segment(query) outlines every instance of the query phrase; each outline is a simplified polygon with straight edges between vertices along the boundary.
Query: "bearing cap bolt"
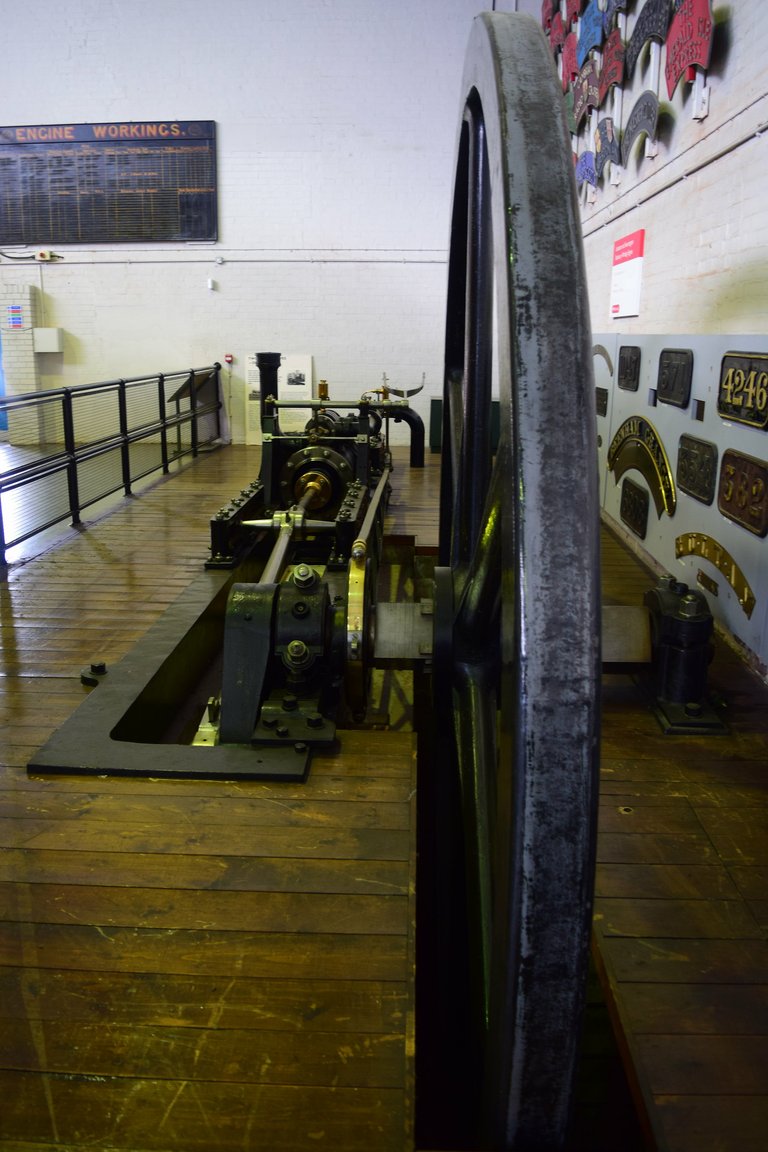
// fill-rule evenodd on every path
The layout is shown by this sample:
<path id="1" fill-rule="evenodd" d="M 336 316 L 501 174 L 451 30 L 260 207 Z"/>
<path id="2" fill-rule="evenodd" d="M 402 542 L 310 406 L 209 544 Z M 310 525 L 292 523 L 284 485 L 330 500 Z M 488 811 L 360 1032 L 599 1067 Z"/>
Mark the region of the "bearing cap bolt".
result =
<path id="1" fill-rule="evenodd" d="M 296 586 L 300 588 L 307 588 L 314 584 L 316 579 L 316 575 L 313 568 L 306 564 L 298 564 L 294 570 L 293 577 L 293 581 Z"/>
<path id="2" fill-rule="evenodd" d="M 286 658 L 288 663 L 292 666 L 298 668 L 306 666 L 311 660 L 311 654 L 308 647 L 303 640 L 293 640 L 287 645 L 286 652 Z"/>

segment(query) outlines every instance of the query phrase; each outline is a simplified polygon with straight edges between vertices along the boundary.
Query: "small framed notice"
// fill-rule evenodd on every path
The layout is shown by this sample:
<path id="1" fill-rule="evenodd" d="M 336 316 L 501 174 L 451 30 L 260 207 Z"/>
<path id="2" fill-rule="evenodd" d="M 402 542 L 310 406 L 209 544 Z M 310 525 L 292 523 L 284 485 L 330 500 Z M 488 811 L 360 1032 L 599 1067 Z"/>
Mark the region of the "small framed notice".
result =
<path id="1" fill-rule="evenodd" d="M 610 297 L 610 312 L 611 318 L 639 315 L 644 253 L 645 229 L 640 229 L 614 242 Z"/>
<path id="2" fill-rule="evenodd" d="M 311 401 L 313 397 L 313 358 L 311 354 L 285 354 L 278 372 L 278 400 L 283 401 Z M 297 409 L 282 408 L 279 412 L 279 425 L 284 432 L 301 432 L 312 415 L 311 409 L 302 407 Z"/>

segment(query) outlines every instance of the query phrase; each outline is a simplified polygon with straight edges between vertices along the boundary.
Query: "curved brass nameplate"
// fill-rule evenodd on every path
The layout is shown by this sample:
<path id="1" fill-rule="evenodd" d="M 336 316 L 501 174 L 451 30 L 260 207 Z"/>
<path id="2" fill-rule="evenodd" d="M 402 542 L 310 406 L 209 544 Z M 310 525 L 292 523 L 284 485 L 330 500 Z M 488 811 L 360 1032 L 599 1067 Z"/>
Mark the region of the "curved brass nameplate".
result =
<path id="1" fill-rule="evenodd" d="M 640 472 L 648 484 L 659 518 L 664 511 L 671 517 L 676 509 L 676 491 L 674 478 L 665 449 L 654 427 L 642 417 L 634 416 L 626 420 L 617 431 L 608 449 L 607 462 L 609 470 L 614 471 L 617 484 L 626 471 L 633 468 Z"/>
<path id="2" fill-rule="evenodd" d="M 756 604 L 756 598 L 746 578 L 736 562 L 726 549 L 713 538 L 703 533 L 690 532 L 678 536 L 675 541 L 675 553 L 677 558 L 690 555 L 695 555 L 707 560 L 722 574 L 733 589 L 746 616 L 750 619 Z"/>
<path id="3" fill-rule="evenodd" d="M 592 350 L 593 358 L 599 355 L 605 360 L 609 373 L 613 376 L 613 363 L 610 354 L 603 344 L 594 344 Z"/>

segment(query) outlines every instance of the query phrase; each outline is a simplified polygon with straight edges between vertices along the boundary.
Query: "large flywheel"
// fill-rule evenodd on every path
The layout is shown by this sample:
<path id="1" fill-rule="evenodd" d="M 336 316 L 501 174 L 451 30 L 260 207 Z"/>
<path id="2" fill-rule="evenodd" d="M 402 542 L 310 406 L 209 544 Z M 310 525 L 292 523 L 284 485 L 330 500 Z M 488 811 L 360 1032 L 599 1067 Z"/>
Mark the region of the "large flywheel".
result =
<path id="1" fill-rule="evenodd" d="M 452 982 L 453 995 L 469 1001 L 465 1084 L 473 1100 L 472 1147 L 537 1150 L 565 1147 L 579 1040 L 590 939 L 598 769 L 599 591 L 597 459 L 588 303 L 572 157 L 560 85 L 541 28 L 529 17 L 486 13 L 475 20 L 466 57 L 452 219 L 447 310 L 439 568 L 436 583 L 436 773 L 453 773 L 459 782 L 469 943 L 465 990 Z M 490 416 L 494 394 L 501 401 L 498 449 L 492 445 Z"/>

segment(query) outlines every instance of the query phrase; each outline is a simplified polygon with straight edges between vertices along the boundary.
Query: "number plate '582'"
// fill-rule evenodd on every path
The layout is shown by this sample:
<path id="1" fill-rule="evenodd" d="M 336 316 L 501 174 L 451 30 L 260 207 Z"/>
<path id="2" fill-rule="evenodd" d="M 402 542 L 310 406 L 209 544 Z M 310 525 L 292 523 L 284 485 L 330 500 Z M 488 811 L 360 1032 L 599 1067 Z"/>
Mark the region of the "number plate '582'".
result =
<path id="1" fill-rule="evenodd" d="M 723 454 L 718 495 L 718 507 L 721 513 L 760 537 L 768 536 L 768 463 L 740 454 L 729 449 Z"/>

